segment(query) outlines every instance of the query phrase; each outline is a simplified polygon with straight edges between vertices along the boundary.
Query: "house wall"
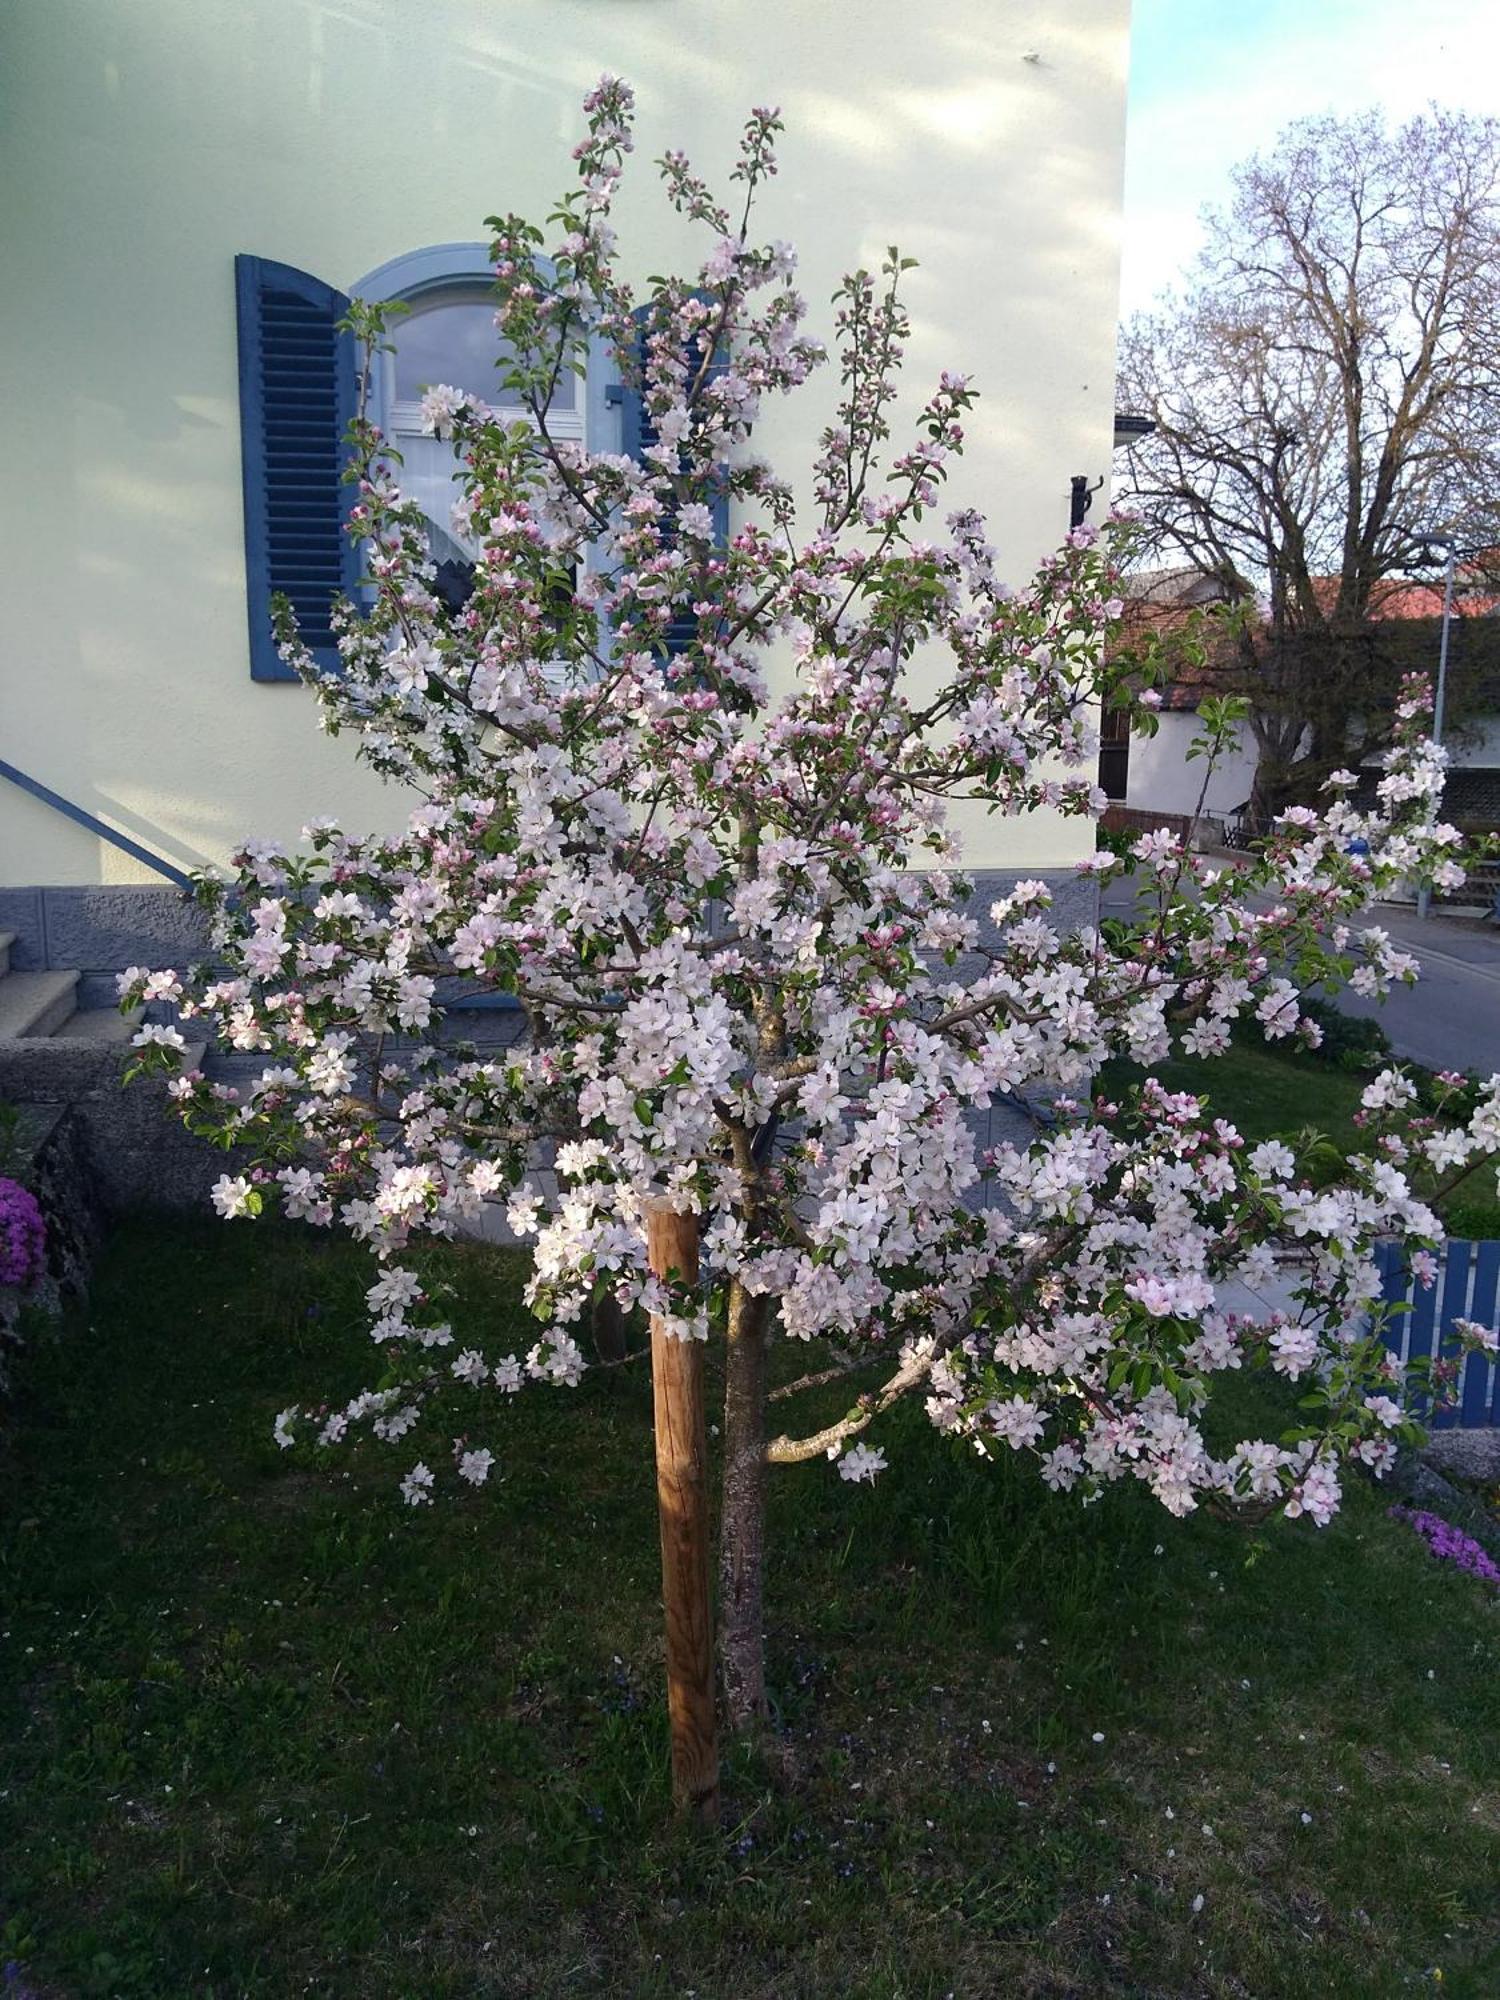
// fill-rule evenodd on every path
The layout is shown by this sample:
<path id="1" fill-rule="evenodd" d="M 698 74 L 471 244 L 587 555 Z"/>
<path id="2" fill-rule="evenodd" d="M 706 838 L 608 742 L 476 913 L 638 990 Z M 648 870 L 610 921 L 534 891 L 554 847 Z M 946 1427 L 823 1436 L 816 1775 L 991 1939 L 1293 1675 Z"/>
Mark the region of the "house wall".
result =
<path id="1" fill-rule="evenodd" d="M 1200 720 L 1192 713 L 1164 713 L 1156 737 L 1131 739 L 1125 805 L 1169 813 L 1192 813 L 1197 807 L 1204 778 L 1203 760 L 1186 761 L 1192 739 L 1203 732 Z M 1256 766 L 1255 745 L 1247 724 L 1237 732 L 1237 749 L 1216 766 L 1202 810 L 1210 815 L 1219 815 L 1237 810 L 1248 800 Z M 1450 762 L 1455 768 L 1488 769 L 1500 768 L 1500 715 L 1466 721 L 1462 733 L 1447 737 Z"/>
<path id="2" fill-rule="evenodd" d="M 1500 767 L 1500 716 L 1474 717 L 1465 722 L 1460 732 L 1448 736 L 1445 742 L 1453 767 L 1491 769 Z"/>
<path id="3" fill-rule="evenodd" d="M 985 393 L 951 500 L 987 507 L 1012 581 L 1065 533 L 1069 475 L 1109 469 L 1128 0 L 955 0 L 935 15 L 896 0 L 127 0 L 17 0 L 6 12 L 0 140 L 8 235 L 0 337 L 8 361 L 0 755 L 183 868 L 219 860 L 248 832 L 292 841 L 308 816 L 333 813 L 352 826 L 390 824 L 407 805 L 355 766 L 348 742 L 322 738 L 305 688 L 251 682 L 247 650 L 232 262 L 240 250 L 287 262 L 344 287 L 401 251 L 480 236 L 488 212 L 542 213 L 567 180 L 582 94 L 605 68 L 632 79 L 641 103 L 635 174 L 618 219 L 635 279 L 691 253 L 689 237 L 656 197 L 651 161 L 673 143 L 722 180 L 746 106 L 779 101 L 789 127 L 761 226 L 796 242 L 817 320 L 842 270 L 896 242 L 923 261 L 911 279 L 910 378 L 919 387 L 946 365 L 974 372 Z M 150 873 L 38 802 L 0 782 L 0 887 L 148 882 Z M 1085 851 L 1092 831 L 1042 815 L 1019 827 L 970 814 L 968 858 L 978 866 L 1057 867 Z M 836 387 L 829 372 L 766 422 L 761 443 L 776 463 L 804 468 Z"/>
<path id="4" fill-rule="evenodd" d="M 1154 738 L 1132 737 L 1128 764 L 1126 805 L 1169 813 L 1188 814 L 1194 813 L 1204 786 L 1205 766 L 1203 759 L 1187 760 L 1192 739 L 1202 734 L 1203 726 L 1196 714 L 1172 712 L 1159 715 L 1160 729 Z M 1206 814 L 1219 815 L 1237 810 L 1248 800 L 1256 766 L 1255 746 L 1247 727 L 1239 731 L 1237 748 L 1215 766 L 1203 807 Z"/>

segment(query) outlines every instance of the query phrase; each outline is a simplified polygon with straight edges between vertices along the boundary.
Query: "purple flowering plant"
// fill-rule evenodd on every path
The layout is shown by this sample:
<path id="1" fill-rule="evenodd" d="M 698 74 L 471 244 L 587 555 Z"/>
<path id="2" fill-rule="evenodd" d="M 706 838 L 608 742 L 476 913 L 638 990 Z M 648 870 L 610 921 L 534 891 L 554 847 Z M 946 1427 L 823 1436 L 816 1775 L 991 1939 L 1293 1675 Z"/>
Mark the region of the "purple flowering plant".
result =
<path id="1" fill-rule="evenodd" d="M 1477 1540 L 1441 1517 L 1428 1511 L 1395 1506 L 1389 1510 L 1392 1518 L 1407 1522 L 1427 1543 L 1432 1554 L 1440 1560 L 1452 1562 L 1465 1572 L 1500 1587 L 1500 1566 Z"/>
<path id="2" fill-rule="evenodd" d="M 0 1285 L 24 1289 L 36 1281 L 43 1271 L 45 1252 L 45 1224 L 35 1197 L 17 1181 L 0 1175 Z"/>

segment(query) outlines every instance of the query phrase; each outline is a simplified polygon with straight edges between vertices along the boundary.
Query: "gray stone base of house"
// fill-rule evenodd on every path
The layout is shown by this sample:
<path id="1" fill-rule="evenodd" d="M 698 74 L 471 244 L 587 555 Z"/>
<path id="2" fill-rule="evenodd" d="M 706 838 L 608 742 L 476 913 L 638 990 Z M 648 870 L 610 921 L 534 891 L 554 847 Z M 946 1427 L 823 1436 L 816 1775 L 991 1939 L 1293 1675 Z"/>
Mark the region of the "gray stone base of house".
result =
<path id="1" fill-rule="evenodd" d="M 206 936 L 203 914 L 173 887 L 0 889 L 0 1101 L 23 1108 L 29 1122 L 49 1135 L 34 1161 L 38 1185 L 53 1189 L 50 1237 L 67 1240 L 64 1191 L 87 1189 L 86 1209 L 98 1216 L 142 1206 L 197 1206 L 224 1168 L 224 1156 L 188 1135 L 168 1107 L 164 1083 L 156 1080 L 122 1086 L 131 1026 L 117 1013 L 116 975 L 130 965 L 185 967 L 204 956 Z"/>
<path id="2" fill-rule="evenodd" d="M 1419 1452 L 1403 1451 L 1383 1488 L 1390 1499 L 1436 1514 L 1472 1537 L 1500 1559 L 1500 1524 L 1473 1489 L 1475 1484 L 1486 1484 L 1500 1473 L 1493 1447 L 1500 1439 L 1497 1431 L 1454 1431 L 1433 1433 Z M 1475 1440 L 1476 1451 L 1454 1455 L 1445 1449 L 1449 1441 Z"/>
<path id="3" fill-rule="evenodd" d="M 15 972 L 76 971 L 80 974 L 77 1003 L 80 1009 L 107 1008 L 116 1004 L 116 974 L 131 966 L 184 969 L 206 956 L 206 916 L 181 890 L 164 885 L 125 885 L 117 886 L 0 888 L 0 932 L 14 933 L 9 963 Z"/>
<path id="4" fill-rule="evenodd" d="M 11 969 L 22 972 L 76 970 L 80 974 L 79 1007 L 106 1007 L 114 1005 L 116 975 L 130 965 L 182 970 L 206 956 L 207 930 L 204 914 L 182 891 L 166 886 L 125 886 L 0 888 L 0 932 L 14 933 L 10 956 Z M 1054 896 L 1050 919 L 1065 931 L 1097 923 L 1099 906 L 1098 881 L 1069 869 L 975 870 L 972 906 L 984 945 L 996 943 L 1001 930 L 990 917 L 990 906 L 1023 879 L 1045 881 Z"/>
<path id="5" fill-rule="evenodd" d="M 1474 1484 L 1500 1483 L 1500 1427 L 1487 1426 L 1475 1428 L 1454 1428 L 1434 1431 L 1430 1434 L 1422 1455 L 1427 1464 L 1445 1476 Z"/>
<path id="6" fill-rule="evenodd" d="M 993 947 L 999 942 L 1003 928 L 990 917 L 991 906 L 1014 889 L 1020 880 L 1045 881 L 1054 898 L 1046 917 L 1058 930 L 1067 933 L 1095 925 L 1099 917 L 1098 878 L 1077 875 L 1073 870 L 1038 869 L 1031 871 L 974 871 L 970 909 L 978 924 L 981 945 Z M 1007 1143 L 1023 1149 L 1031 1145 L 1048 1121 L 1048 1103 L 1056 1093 L 1038 1085 L 1029 1090 L 1025 1099 L 995 1098 L 987 1108 L 966 1113 L 966 1119 L 980 1155 Z M 977 1207 L 1004 1207 L 1004 1200 L 998 1189 L 986 1182 L 975 1191 Z M 955 967 L 955 978 L 975 979 L 984 968 L 985 960 L 978 954 Z"/>
<path id="7" fill-rule="evenodd" d="M 86 1161 L 97 1207 L 106 1216 L 142 1207 L 182 1208 L 202 1205 L 214 1181 L 226 1170 L 226 1154 L 187 1133 L 170 1105 L 163 1080 L 141 1078 L 127 1087 L 121 1082 L 128 1052 L 118 1046 L 42 1040 L 0 1042 L 0 1099 L 36 1119 L 67 1113 L 66 1130 Z"/>
<path id="8" fill-rule="evenodd" d="M 187 1134 L 168 1107 L 161 1082 L 120 1085 L 126 1052 L 117 1044 L 70 1038 L 68 1027 L 25 1032 L 22 1039 L 0 1040 L 0 1101 L 70 1113 L 68 1127 L 88 1164 L 100 1210 L 108 1215 L 137 1207 L 199 1207 L 226 1166 L 226 1155 Z M 0 934 L 10 931 L 9 969 L 22 975 L 77 975 L 76 1007 L 104 1014 L 116 1001 L 116 975 L 130 965 L 184 970 L 207 955 L 205 916 L 182 892 L 166 886 L 0 888 Z M 993 944 L 1000 935 L 989 908 L 1023 879 L 1042 879 L 1054 894 L 1050 918 L 1063 931 L 1093 924 L 1098 916 L 1097 883 L 1066 869 L 975 871 L 973 906 L 983 944 Z M 1045 1091 L 1027 1106 L 1003 1100 L 969 1117 L 977 1146 L 983 1151 L 1007 1141 L 1028 1144 L 1045 1112 Z M 513 1039 L 521 1024 L 514 1011 L 460 1007 L 449 1018 L 449 1033 L 493 1045 Z M 260 1059 L 209 1050 L 205 1065 L 214 1077 L 239 1083 L 262 1067 Z M 978 955 L 954 969 L 958 979 L 976 975 L 984 961 Z"/>
<path id="9" fill-rule="evenodd" d="M 1074 869 L 1036 868 L 1029 870 L 969 870 L 974 886 L 970 908 L 979 925 L 981 944 L 992 945 L 998 942 L 1003 929 L 989 916 L 993 902 L 1011 893 L 1020 881 L 1042 881 L 1049 889 L 1053 898 L 1046 920 L 1065 933 L 1097 924 L 1099 916 L 1099 885 L 1097 876 L 1078 874 Z"/>

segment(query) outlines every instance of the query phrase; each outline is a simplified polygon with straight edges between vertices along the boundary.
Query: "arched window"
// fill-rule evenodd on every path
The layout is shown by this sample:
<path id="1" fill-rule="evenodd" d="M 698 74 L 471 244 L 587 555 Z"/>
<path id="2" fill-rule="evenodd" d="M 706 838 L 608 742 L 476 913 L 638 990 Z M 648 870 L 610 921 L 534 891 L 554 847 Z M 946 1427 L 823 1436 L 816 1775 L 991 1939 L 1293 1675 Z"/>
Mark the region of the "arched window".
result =
<path id="1" fill-rule="evenodd" d="M 457 243 L 432 246 L 391 260 L 354 285 L 354 295 L 375 302 L 399 301 L 409 309 L 393 321 L 388 337 L 394 351 L 383 355 L 373 390 L 372 414 L 402 455 L 400 483 L 405 494 L 419 504 L 429 521 L 433 552 L 441 570 L 475 553 L 464 534 L 454 526 L 451 509 L 458 494 L 459 469 L 451 442 L 424 433 L 420 402 L 425 391 L 442 383 L 464 391 L 498 411 L 525 417 L 519 398 L 498 380 L 505 350 L 494 325 L 493 270 L 485 243 Z M 586 385 L 570 373 L 561 379 L 547 414 L 547 431 L 561 440 L 585 438 Z"/>
<path id="2" fill-rule="evenodd" d="M 334 597 L 359 591 L 360 554 L 345 532 L 352 491 L 341 479 L 346 428 L 355 411 L 358 369 L 354 340 L 337 326 L 349 308 L 349 294 L 306 272 L 253 255 L 235 258 L 250 671 L 258 681 L 296 681 L 278 654 L 272 630 L 271 599 L 280 593 L 291 599 L 304 640 L 321 668 L 332 670 L 339 663 L 330 610 Z M 399 256 L 366 275 L 351 290 L 368 301 L 400 301 L 409 308 L 390 329 L 394 353 L 382 356 L 372 387 L 372 415 L 402 454 L 400 485 L 426 514 L 440 585 L 451 604 L 462 593 L 474 551 L 452 521 L 459 470 L 451 443 L 422 433 L 420 404 L 424 389 L 444 382 L 523 418 L 519 401 L 498 382 L 499 337 L 494 324 L 493 273 L 486 243 L 438 244 Z M 546 421 L 551 435 L 642 459 L 656 438 L 638 387 L 622 382 L 606 342 L 591 341 L 585 374 L 561 378 Z M 696 626 L 686 613 L 666 637 L 666 651 L 681 652 Z M 714 507 L 719 541 L 727 537 L 727 507 L 721 499 Z"/>

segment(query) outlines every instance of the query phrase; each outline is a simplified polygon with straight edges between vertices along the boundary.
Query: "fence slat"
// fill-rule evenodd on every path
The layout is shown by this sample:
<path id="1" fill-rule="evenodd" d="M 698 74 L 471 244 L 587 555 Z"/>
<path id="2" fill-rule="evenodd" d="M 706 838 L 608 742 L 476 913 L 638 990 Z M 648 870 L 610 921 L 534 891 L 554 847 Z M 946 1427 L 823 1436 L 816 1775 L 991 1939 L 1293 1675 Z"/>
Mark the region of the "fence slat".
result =
<path id="1" fill-rule="evenodd" d="M 1405 1357 L 1408 1366 L 1432 1355 L 1438 1304 L 1438 1284 L 1426 1287 L 1414 1281 L 1412 1289 L 1412 1309 L 1407 1318 L 1408 1330 Z M 1431 1399 L 1423 1392 L 1412 1395 L 1412 1408 L 1425 1424 L 1427 1420 Z"/>
<path id="2" fill-rule="evenodd" d="M 1436 1352 L 1438 1359 L 1452 1361 L 1459 1358 L 1460 1351 L 1453 1323 L 1468 1312 L 1472 1244 L 1464 1239 L 1450 1239 L 1446 1245 L 1440 1282 L 1439 1332 Z M 1434 1410 L 1431 1422 L 1434 1429 L 1446 1429 L 1457 1425 L 1460 1416 L 1455 1402 Z"/>
<path id="3" fill-rule="evenodd" d="M 1482 1426 L 1489 1422 L 1500 1423 L 1500 1368 L 1496 1368 L 1483 1356 L 1471 1355 L 1468 1360 L 1461 1407 L 1461 1422 L 1466 1426 Z M 1484 1326 L 1494 1326 L 1496 1319 L 1497 1297 L 1500 1293 L 1500 1240 L 1478 1243 L 1469 1317 Z M 1494 1384 L 1494 1402 L 1491 1408 L 1490 1392 L 1492 1376 Z"/>
<path id="4" fill-rule="evenodd" d="M 1439 1358 L 1453 1358 L 1460 1352 L 1452 1329 L 1457 1318 L 1466 1317 L 1485 1327 L 1494 1327 L 1500 1305 L 1500 1239 L 1475 1242 L 1453 1239 L 1444 1246 L 1438 1282 L 1428 1290 L 1414 1284 L 1408 1262 L 1399 1244 L 1385 1241 L 1375 1245 L 1374 1256 L 1381 1281 L 1380 1299 L 1387 1306 L 1398 1306 L 1410 1299 L 1410 1310 L 1394 1314 L 1383 1327 L 1384 1344 L 1407 1366 L 1436 1352 Z M 1431 1428 L 1500 1426 L 1500 1361 L 1474 1353 L 1460 1358 L 1456 1405 L 1429 1415 L 1429 1397 L 1420 1393 L 1411 1395 L 1412 1412 Z"/>
<path id="5" fill-rule="evenodd" d="M 1376 1245 L 1375 1258 L 1381 1278 L 1381 1301 L 1388 1306 L 1397 1306 L 1407 1298 L 1410 1285 L 1410 1276 L 1401 1247 L 1394 1242 L 1382 1241 Z M 1384 1319 L 1383 1338 L 1386 1345 L 1398 1358 L 1402 1357 L 1407 1331 L 1407 1313 L 1395 1313 Z"/>

